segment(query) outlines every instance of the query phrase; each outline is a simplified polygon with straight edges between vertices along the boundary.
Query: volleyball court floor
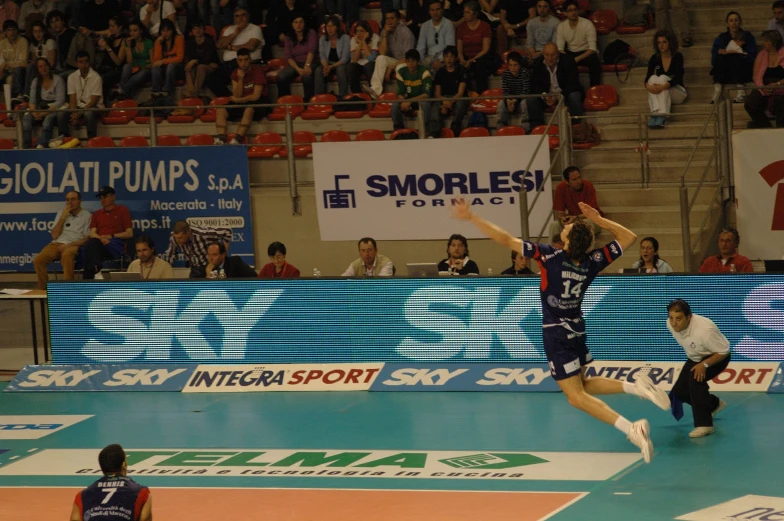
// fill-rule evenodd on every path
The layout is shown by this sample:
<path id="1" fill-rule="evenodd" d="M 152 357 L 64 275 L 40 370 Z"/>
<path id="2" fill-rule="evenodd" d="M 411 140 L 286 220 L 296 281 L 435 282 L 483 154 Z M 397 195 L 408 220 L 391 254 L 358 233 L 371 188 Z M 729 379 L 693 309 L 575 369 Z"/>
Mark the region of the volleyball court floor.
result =
<path id="1" fill-rule="evenodd" d="M 648 466 L 619 432 L 571 408 L 560 393 L 368 393 L 362 392 L 215 394 L 74 392 L 70 393 L 1 393 L 0 422 L 15 423 L 14 415 L 41 415 L 39 423 L 63 424 L 58 415 L 72 415 L 73 424 L 55 431 L 0 431 L 0 519 L 19 521 L 67 520 L 75 492 L 98 478 L 97 451 L 111 442 L 125 446 L 134 479 L 152 488 L 154 519 L 199 521 L 288 520 L 348 521 L 451 520 L 530 521 L 548 519 L 564 521 L 778 519 L 772 507 L 738 516 L 757 502 L 784 502 L 784 450 L 784 395 L 722 393 L 729 406 L 716 417 L 716 435 L 692 440 L 690 408 L 681 422 L 647 402 L 631 396 L 609 396 L 606 402 L 630 419 L 648 418 L 657 454 Z"/>

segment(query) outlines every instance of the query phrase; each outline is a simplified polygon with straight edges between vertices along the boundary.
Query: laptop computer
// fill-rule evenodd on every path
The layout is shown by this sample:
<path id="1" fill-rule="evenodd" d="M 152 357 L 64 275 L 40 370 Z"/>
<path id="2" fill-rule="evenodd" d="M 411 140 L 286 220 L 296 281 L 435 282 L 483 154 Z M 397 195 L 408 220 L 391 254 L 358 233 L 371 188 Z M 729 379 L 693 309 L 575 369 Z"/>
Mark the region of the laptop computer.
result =
<path id="1" fill-rule="evenodd" d="M 777 260 L 764 260 L 765 270 L 767 272 L 784 272 L 784 260 L 775 259 Z"/>
<path id="2" fill-rule="evenodd" d="M 137 272 L 125 272 L 115 271 L 113 272 L 107 271 L 102 273 L 104 280 L 115 281 L 131 281 L 142 280 L 141 273 Z"/>
<path id="3" fill-rule="evenodd" d="M 436 277 L 439 275 L 437 263 L 407 263 L 407 268 L 408 276 L 413 277 Z"/>

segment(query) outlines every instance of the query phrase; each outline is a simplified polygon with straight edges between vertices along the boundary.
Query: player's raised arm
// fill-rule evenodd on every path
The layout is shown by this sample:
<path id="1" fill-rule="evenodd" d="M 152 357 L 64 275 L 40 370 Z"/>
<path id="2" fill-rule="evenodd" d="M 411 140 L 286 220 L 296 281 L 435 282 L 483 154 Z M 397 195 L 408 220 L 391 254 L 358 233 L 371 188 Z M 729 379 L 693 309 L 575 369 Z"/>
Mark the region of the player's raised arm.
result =
<path id="1" fill-rule="evenodd" d="M 621 225 L 609 219 L 602 217 L 598 210 L 582 202 L 577 203 L 585 217 L 602 228 L 611 232 L 624 251 L 632 245 L 633 245 L 637 238 L 635 233 Z"/>
<path id="2" fill-rule="evenodd" d="M 471 211 L 470 206 L 463 198 L 455 200 L 452 210 L 452 217 L 461 220 L 470 221 L 491 239 L 499 244 L 515 251 L 522 252 L 522 240 L 513 236 L 506 231 L 494 224 L 488 221 L 483 219 Z"/>

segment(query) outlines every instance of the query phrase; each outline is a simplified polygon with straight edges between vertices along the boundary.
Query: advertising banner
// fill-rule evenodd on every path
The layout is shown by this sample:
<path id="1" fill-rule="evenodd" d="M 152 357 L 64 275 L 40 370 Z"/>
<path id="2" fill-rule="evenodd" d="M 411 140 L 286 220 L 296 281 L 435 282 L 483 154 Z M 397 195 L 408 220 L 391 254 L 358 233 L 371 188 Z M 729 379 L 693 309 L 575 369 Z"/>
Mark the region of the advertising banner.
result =
<path id="1" fill-rule="evenodd" d="M 784 181 L 784 151 L 780 145 L 784 140 L 784 129 L 768 129 L 766 130 L 746 130 L 733 133 L 732 138 L 735 188 L 737 211 L 737 226 L 741 238 L 740 253 L 752 259 L 774 260 L 784 258 Z"/>
<path id="2" fill-rule="evenodd" d="M 85 420 L 93 417 L 93 415 L 4 415 L 0 417 L 0 440 L 30 440 L 39 439 L 69 427 Z"/>
<path id="3" fill-rule="evenodd" d="M 536 154 L 530 171 L 525 171 L 542 136 L 503 136 L 489 138 L 385 141 L 381 142 L 319 143 L 313 145 L 317 211 L 322 241 L 355 241 L 360 237 L 371 236 L 377 240 L 398 240 L 445 239 L 457 232 L 469 238 L 485 237 L 473 224 L 450 219 L 449 209 L 454 199 L 463 198 L 474 206 L 476 211 L 516 236 L 520 236 L 519 190 L 523 185 L 528 193 L 529 209 L 538 190 L 542 191 L 529 219 L 530 230 L 537 234 L 549 218 L 552 207 L 552 187 L 549 179 L 545 182 L 545 174 L 550 165 L 549 150 L 545 143 Z M 545 236 L 550 228 L 545 226 Z"/>
<path id="4" fill-rule="evenodd" d="M 294 391 L 368 391 L 384 364 L 359 364 L 334 364 L 312 365 L 285 364 L 267 365 L 199 365 L 182 392 L 191 393 Z"/>
<path id="5" fill-rule="evenodd" d="M 386 363 L 371 387 L 370 391 L 464 391 L 551 392 L 560 391 L 557 383 L 551 378 L 548 364 L 509 364 L 505 366 L 499 366 L 495 364 L 477 363 L 425 364 L 402 364 Z"/>
<path id="6" fill-rule="evenodd" d="M 128 207 L 132 216 L 134 235 L 147 234 L 153 238 L 159 252 L 165 251 L 172 225 L 179 220 L 186 220 L 196 226 L 223 227 L 233 230 L 231 254 L 241 256 L 250 264 L 254 264 L 254 256 L 247 156 L 244 147 L 180 147 L 53 150 L 41 155 L 40 151 L 17 151 L 3 154 L 0 160 L 0 263 L 0 270 L 34 271 L 32 260 L 42 248 L 52 240 L 50 233 L 57 213 L 65 207 L 65 193 L 72 191 L 81 192 L 82 207 L 91 212 L 101 209 L 95 195 L 102 186 L 112 186 L 116 191 L 116 203 Z"/>
<path id="7" fill-rule="evenodd" d="M 190 363 L 211 364 L 434 363 L 485 362 L 499 365 L 546 362 L 542 346 L 542 323 L 539 279 L 531 277 L 467 278 L 436 278 L 255 280 L 109 281 L 51 283 L 48 290 L 53 359 L 56 364 L 132 363 Z M 694 312 L 711 318 L 730 342 L 734 361 L 784 361 L 784 283 L 778 275 L 740 274 L 736 275 L 648 276 L 601 275 L 590 287 L 583 303 L 588 345 L 596 360 L 684 361 L 685 354 L 666 328 L 667 304 L 676 297 L 686 299 Z"/>
<path id="8" fill-rule="evenodd" d="M 146 364 L 126 364 L 124 365 L 28 365 L 18 372 L 12 381 L 5 387 L 4 392 L 42 392 L 65 391 L 181 391 L 193 372 L 197 365 L 193 364 L 169 365 L 165 366 Z"/>

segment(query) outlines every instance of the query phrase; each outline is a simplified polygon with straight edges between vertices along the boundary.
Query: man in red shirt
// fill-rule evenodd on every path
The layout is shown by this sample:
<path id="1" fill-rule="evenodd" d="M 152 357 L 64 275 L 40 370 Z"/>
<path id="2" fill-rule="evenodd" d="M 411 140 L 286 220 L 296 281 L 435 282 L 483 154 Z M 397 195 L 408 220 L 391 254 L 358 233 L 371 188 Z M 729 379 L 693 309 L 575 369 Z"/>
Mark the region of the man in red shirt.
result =
<path id="1" fill-rule="evenodd" d="M 600 215 L 604 215 L 598 204 L 596 191 L 592 183 L 582 178 L 579 168 L 575 166 L 568 166 L 563 173 L 563 181 L 557 186 L 553 200 L 553 207 L 555 214 L 555 218 L 550 227 L 550 235 L 553 245 L 561 248 L 560 235 L 562 230 L 565 225 L 572 223 L 579 219 L 586 220 L 577 203 L 582 202 L 598 210 Z M 594 225 L 594 231 L 597 236 L 601 229 Z"/>
<path id="2" fill-rule="evenodd" d="M 240 121 L 237 131 L 237 137 L 233 137 L 228 143 L 235 146 L 244 138 L 252 121 L 262 119 L 267 112 L 267 108 L 255 107 L 242 107 L 242 105 L 268 103 L 266 96 L 266 77 L 261 65 L 252 64 L 250 58 L 250 50 L 241 48 L 237 53 L 237 60 L 238 68 L 233 71 L 231 76 L 232 82 L 232 95 L 227 106 L 216 109 L 216 128 L 217 136 L 214 141 L 215 145 L 227 143 L 227 121 Z"/>
<path id="3" fill-rule="evenodd" d="M 102 208 L 92 214 L 90 225 L 90 237 L 83 249 L 83 279 L 93 279 L 105 260 L 118 258 L 125 253 L 125 240 L 133 238 L 133 226 L 131 216 L 127 207 L 115 203 L 116 196 L 114 188 L 104 185 L 96 195 L 100 200 Z"/>
<path id="4" fill-rule="evenodd" d="M 718 240 L 719 254 L 705 259 L 699 270 L 700 273 L 719 273 L 742 272 L 752 272 L 753 268 L 750 259 L 737 253 L 737 248 L 739 244 L 739 234 L 737 230 L 731 227 L 726 227 L 720 231 Z"/>

